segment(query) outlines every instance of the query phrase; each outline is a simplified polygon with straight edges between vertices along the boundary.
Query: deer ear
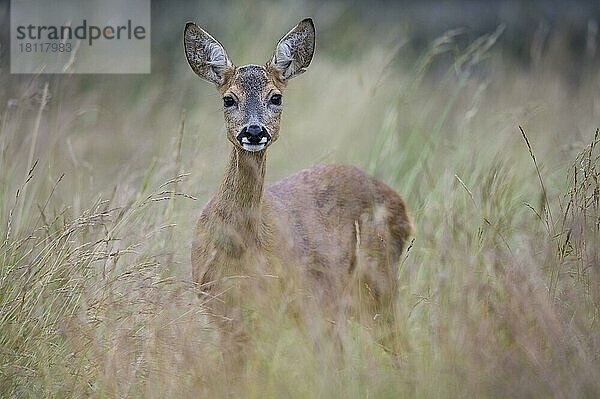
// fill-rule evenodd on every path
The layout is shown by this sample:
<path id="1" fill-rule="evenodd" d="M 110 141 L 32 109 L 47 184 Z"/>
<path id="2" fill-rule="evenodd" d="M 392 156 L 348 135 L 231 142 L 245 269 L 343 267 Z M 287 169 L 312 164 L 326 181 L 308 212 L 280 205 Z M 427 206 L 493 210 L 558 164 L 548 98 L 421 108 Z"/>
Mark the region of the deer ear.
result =
<path id="1" fill-rule="evenodd" d="M 223 46 L 209 34 L 193 22 L 188 22 L 185 27 L 184 32 L 184 46 L 186 58 L 193 71 L 202 78 L 219 86 L 225 82 L 226 75 L 235 68 L 227 55 Z"/>
<path id="2" fill-rule="evenodd" d="M 303 73 L 309 65 L 313 57 L 315 46 L 315 30 L 313 22 L 311 18 L 306 18 L 299 23 L 278 42 L 274 54 L 268 65 L 276 71 L 281 81 L 285 81 Z"/>

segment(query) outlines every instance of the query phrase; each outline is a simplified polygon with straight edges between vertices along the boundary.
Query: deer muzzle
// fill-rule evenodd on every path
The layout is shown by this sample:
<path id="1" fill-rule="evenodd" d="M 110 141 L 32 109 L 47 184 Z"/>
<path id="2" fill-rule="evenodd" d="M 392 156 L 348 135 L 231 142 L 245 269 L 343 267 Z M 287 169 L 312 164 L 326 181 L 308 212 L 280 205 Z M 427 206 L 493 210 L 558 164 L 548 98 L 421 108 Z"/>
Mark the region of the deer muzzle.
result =
<path id="1" fill-rule="evenodd" d="M 271 136 L 268 132 L 264 126 L 256 125 L 250 125 L 245 127 L 244 127 L 236 137 L 243 149 L 251 152 L 263 150 L 271 140 Z"/>

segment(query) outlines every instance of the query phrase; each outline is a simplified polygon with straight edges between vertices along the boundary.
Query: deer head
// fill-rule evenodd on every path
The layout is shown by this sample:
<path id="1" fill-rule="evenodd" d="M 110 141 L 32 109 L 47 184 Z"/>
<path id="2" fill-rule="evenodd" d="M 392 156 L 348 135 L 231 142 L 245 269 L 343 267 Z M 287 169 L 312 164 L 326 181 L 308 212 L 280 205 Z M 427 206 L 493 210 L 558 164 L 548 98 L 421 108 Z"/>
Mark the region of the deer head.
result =
<path id="1" fill-rule="evenodd" d="M 214 83 L 223 99 L 223 108 L 228 140 L 235 146 L 241 149 L 252 152 L 265 150 L 270 144 L 276 141 L 279 135 L 280 119 L 283 108 L 283 92 L 288 80 L 305 72 L 312 59 L 315 46 L 315 31 L 312 19 L 306 18 L 299 23 L 279 41 L 271 59 L 263 66 L 253 64 L 236 67 L 231 61 L 222 44 L 193 22 L 187 23 L 184 32 L 184 45 L 187 61 L 194 72 L 204 80 Z"/>

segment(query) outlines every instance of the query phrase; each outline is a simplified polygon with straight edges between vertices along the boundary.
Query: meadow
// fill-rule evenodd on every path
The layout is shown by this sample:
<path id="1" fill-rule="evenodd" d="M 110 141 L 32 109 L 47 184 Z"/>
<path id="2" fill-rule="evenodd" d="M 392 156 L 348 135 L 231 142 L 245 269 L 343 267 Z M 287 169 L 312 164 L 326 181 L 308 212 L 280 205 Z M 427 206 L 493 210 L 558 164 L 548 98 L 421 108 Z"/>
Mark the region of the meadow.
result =
<path id="1" fill-rule="evenodd" d="M 156 42 L 169 42 L 154 53 L 152 75 L 10 75 L 5 68 L 0 76 L 0 192 L 0 397 L 338 397 L 596 397 L 600 396 L 600 69 L 586 66 L 586 59 L 571 60 L 561 35 L 531 46 L 531 61 L 525 66 L 507 55 L 497 44 L 505 32 L 503 25 L 473 39 L 461 29 L 449 31 L 417 50 L 410 46 L 411 36 L 398 27 L 335 22 L 348 16 L 326 6 L 316 10 L 317 52 L 309 71 L 291 83 L 286 93 L 280 140 L 269 149 L 267 176 L 269 183 L 315 163 L 353 163 L 383 180 L 405 197 L 417 230 L 400 266 L 395 338 L 400 358 L 394 358 L 378 344 L 377 332 L 350 319 L 338 331 L 343 348 L 324 334 L 318 351 L 307 336 L 307 328 L 290 315 L 284 291 L 267 291 L 261 301 L 270 304 L 253 317 L 254 333 L 243 372 L 233 378 L 225 373 L 216 331 L 192 281 L 189 255 L 195 218 L 219 183 L 229 153 L 217 91 L 190 72 L 179 41 L 183 24 L 153 29 Z M 257 8 L 229 7 L 228 25 L 220 26 L 209 14 L 197 19 L 224 44 L 237 64 L 266 62 L 279 38 L 298 20 L 294 12 L 270 3 Z M 565 72 L 568 63 L 581 65 L 576 82 Z M 330 323 L 312 310 L 314 325 Z M 265 17 L 245 25 L 247 14 Z"/>

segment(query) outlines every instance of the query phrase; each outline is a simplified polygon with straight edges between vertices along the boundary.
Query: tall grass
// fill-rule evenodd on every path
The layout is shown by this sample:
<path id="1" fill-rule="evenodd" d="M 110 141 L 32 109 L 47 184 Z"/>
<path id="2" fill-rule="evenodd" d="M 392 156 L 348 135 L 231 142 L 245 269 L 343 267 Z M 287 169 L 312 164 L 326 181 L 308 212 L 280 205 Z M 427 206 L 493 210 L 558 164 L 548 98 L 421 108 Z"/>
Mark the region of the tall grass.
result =
<path id="1" fill-rule="evenodd" d="M 492 47 L 502 28 L 462 49 L 455 41 L 458 31 L 448 33 L 413 63 L 402 59 L 403 47 L 371 40 L 361 53 L 345 59 L 319 52 L 309 72 L 290 85 L 280 140 L 269 152 L 268 179 L 272 180 L 318 162 L 353 162 L 383 179 L 406 197 L 418 231 L 400 266 L 395 345 L 402 350 L 396 359 L 378 345 L 378 332 L 351 319 L 336 327 L 341 343 L 323 336 L 317 346 L 290 310 L 295 299 L 270 290 L 262 300 L 273 305 L 256 314 L 242 374 L 229 375 L 219 351 L 218 334 L 191 279 L 188 257 L 194 218 L 217 184 L 228 154 L 216 94 L 187 71 L 183 55 L 166 77 L 34 77 L 23 81 L 3 74 L 8 91 L 1 97 L 0 142 L 0 393 L 2 397 L 78 396 L 210 397 L 404 397 L 597 397 L 600 393 L 600 280 L 599 257 L 600 201 L 597 91 L 600 75 L 589 73 L 587 86 L 573 92 L 551 66 L 561 52 L 548 52 L 533 71 L 525 71 L 502 58 Z M 455 61 L 442 75 L 428 73 L 442 53 Z M 282 29 L 268 25 L 253 35 L 274 44 Z M 309 324 L 325 329 L 331 322 L 311 307 Z M 262 41 L 241 40 L 231 47 L 244 49 Z"/>

